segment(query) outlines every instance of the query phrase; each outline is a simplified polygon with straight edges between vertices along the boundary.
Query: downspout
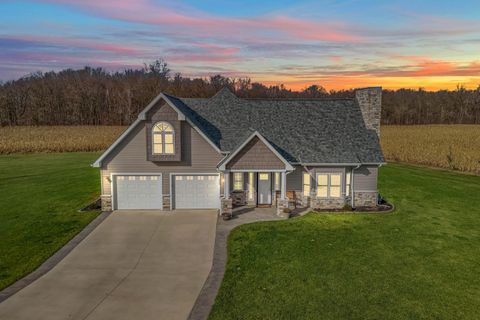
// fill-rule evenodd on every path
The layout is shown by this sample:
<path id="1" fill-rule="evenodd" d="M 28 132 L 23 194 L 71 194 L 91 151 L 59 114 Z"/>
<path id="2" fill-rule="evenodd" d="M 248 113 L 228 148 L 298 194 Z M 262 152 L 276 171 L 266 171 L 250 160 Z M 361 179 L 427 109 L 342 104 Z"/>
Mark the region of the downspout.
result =
<path id="1" fill-rule="evenodd" d="M 355 167 L 352 168 L 351 173 L 351 206 L 353 210 L 355 208 L 354 193 L 354 170 L 358 169 L 361 165 L 360 164 Z"/>

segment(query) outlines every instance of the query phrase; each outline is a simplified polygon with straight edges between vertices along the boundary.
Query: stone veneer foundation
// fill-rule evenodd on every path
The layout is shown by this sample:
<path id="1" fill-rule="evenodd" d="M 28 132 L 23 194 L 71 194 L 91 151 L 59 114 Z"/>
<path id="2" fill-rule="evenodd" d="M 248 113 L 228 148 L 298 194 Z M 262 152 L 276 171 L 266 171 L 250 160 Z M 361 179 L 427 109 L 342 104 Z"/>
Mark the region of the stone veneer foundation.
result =
<path id="1" fill-rule="evenodd" d="M 101 210 L 104 211 L 112 211 L 112 197 L 109 195 L 102 195 L 101 198 Z"/>
<path id="2" fill-rule="evenodd" d="M 376 192 L 354 192 L 355 198 L 355 206 L 358 207 L 362 206 L 367 207 L 373 207 L 377 205 L 378 201 L 378 193 Z"/>

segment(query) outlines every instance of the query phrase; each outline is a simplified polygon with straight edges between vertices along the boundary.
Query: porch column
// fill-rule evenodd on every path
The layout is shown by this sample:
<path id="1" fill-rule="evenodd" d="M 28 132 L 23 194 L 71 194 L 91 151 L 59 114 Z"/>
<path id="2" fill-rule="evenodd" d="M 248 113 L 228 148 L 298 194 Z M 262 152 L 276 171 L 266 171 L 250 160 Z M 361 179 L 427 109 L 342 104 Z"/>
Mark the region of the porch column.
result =
<path id="1" fill-rule="evenodd" d="M 224 198 L 227 199 L 229 198 L 229 179 L 230 173 L 228 172 L 224 172 Z"/>
<path id="2" fill-rule="evenodd" d="M 286 199 L 286 173 L 284 170 L 281 174 L 281 199 L 284 200 Z"/>

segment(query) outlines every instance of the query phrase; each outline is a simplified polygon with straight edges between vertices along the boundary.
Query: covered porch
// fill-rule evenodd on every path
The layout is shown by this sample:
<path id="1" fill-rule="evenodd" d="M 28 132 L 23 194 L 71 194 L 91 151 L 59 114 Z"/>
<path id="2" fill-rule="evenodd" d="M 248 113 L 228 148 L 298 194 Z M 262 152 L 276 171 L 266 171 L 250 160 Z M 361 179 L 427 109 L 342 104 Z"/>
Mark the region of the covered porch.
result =
<path id="1" fill-rule="evenodd" d="M 234 207 L 245 206 L 265 208 L 271 207 L 276 208 L 277 214 L 282 215 L 285 208 L 288 208 L 287 187 L 286 182 L 288 173 L 294 170 L 292 165 L 259 133 L 255 131 L 238 148 L 223 159 L 218 168 L 221 173 L 223 178 L 224 190 L 222 201 L 222 213 L 227 214 L 231 213 Z"/>
<path id="2" fill-rule="evenodd" d="M 287 200 L 286 183 L 286 170 L 273 170 L 251 171 L 253 170 L 236 170 L 223 172 L 224 186 L 224 191 L 223 198 L 232 200 L 233 207 L 245 206 L 260 207 L 258 208 L 278 207 L 281 200 Z"/>

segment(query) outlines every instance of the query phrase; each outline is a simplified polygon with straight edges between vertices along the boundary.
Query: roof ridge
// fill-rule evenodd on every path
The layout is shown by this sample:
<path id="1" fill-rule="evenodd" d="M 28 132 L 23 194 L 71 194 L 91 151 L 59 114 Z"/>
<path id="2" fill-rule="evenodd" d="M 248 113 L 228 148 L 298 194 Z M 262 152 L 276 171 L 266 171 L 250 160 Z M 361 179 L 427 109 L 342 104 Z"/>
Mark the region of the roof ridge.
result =
<path id="1" fill-rule="evenodd" d="M 246 100 L 253 100 L 260 101 L 258 100 L 269 101 L 332 101 L 345 100 L 349 101 L 356 100 L 353 98 L 241 98 L 239 99 Z"/>

